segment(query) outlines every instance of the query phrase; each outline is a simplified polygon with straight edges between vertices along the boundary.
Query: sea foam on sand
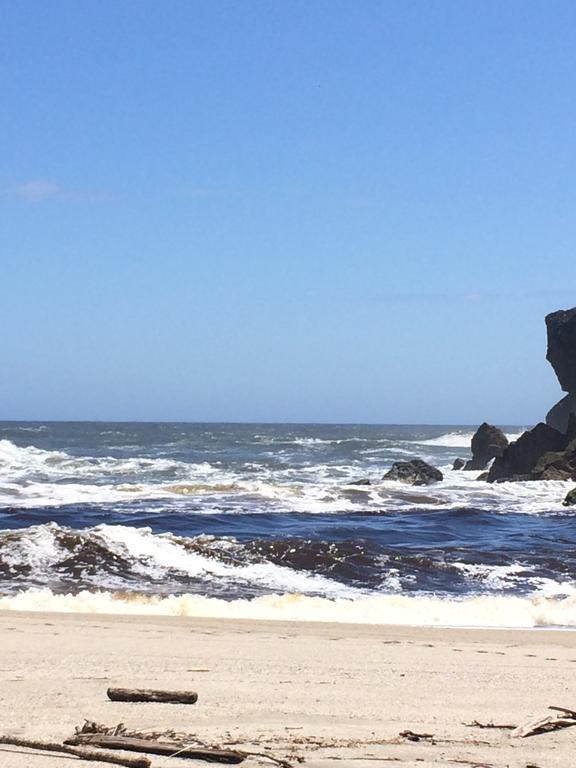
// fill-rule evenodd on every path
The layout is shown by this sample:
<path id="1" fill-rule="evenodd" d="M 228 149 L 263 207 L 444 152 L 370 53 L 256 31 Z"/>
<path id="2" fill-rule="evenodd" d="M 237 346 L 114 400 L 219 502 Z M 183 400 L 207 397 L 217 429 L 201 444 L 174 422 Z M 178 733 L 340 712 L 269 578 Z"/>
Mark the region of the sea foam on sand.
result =
<path id="1" fill-rule="evenodd" d="M 529 597 L 499 596 L 480 596 L 457 600 L 424 596 L 382 595 L 351 600 L 306 596 L 297 594 L 267 595 L 251 599 L 230 601 L 189 594 L 158 597 L 133 593 L 92 592 L 84 591 L 77 594 L 54 594 L 49 589 L 35 590 L 31 589 L 15 595 L 0 598 L 0 610 L 106 614 L 176 616 L 235 619 L 309 621 L 365 624 L 495 628 L 576 627 L 576 591 L 567 585 L 565 597 L 549 597 L 541 595 Z"/>

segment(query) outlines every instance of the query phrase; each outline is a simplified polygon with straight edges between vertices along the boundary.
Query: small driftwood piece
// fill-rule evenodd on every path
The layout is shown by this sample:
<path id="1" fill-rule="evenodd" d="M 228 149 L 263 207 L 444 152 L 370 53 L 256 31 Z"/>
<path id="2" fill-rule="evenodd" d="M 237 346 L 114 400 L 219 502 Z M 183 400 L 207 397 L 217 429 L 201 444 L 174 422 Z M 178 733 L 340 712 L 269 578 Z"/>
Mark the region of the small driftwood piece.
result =
<path id="1" fill-rule="evenodd" d="M 150 768 L 151 762 L 149 758 L 145 757 L 130 757 L 118 756 L 104 753 L 100 751 L 93 751 L 63 744 L 35 740 L 23 739 L 18 737 L 4 736 L 0 736 L 0 744 L 9 745 L 34 750 L 63 753 L 73 755 L 83 760 L 103 762 L 124 766 L 127 768 Z"/>
<path id="2" fill-rule="evenodd" d="M 511 736 L 517 738 L 523 738 L 568 727 L 576 726 L 576 711 L 554 706 L 549 706 L 548 708 L 562 714 L 551 715 L 535 720 L 530 721 L 516 728 L 512 731 Z"/>
<path id="3" fill-rule="evenodd" d="M 237 751 L 206 748 L 202 748 L 195 746 L 185 746 L 180 742 L 165 742 L 148 739 L 100 734 L 79 734 L 65 741 L 65 744 L 76 746 L 94 746 L 106 749 L 123 750 L 173 757 L 185 758 L 230 764 L 237 764 L 244 761 L 246 755 Z"/>
<path id="4" fill-rule="evenodd" d="M 183 749 L 188 749 L 192 746 L 197 746 L 206 749 L 220 749 L 220 747 L 215 747 L 197 740 L 196 734 L 179 733 L 171 729 L 163 731 L 155 731 L 151 730 L 145 731 L 128 730 L 124 724 L 120 723 L 115 726 L 108 726 L 91 721 L 85 720 L 84 724 L 75 728 L 76 736 L 100 734 L 100 735 L 119 736 L 145 739 L 149 741 L 159 741 L 168 739 L 179 743 Z M 257 757 L 268 760 L 282 768 L 293 768 L 292 764 L 288 761 L 270 754 L 261 752 L 249 752 L 242 750 L 237 750 L 244 758 Z M 295 757 L 297 762 L 303 762 L 302 758 Z M 171 756 L 176 758 L 178 752 Z"/>
<path id="5" fill-rule="evenodd" d="M 189 704 L 193 704 L 197 702 L 198 696 L 197 692 L 187 691 L 175 691 L 144 689 L 112 688 L 108 688 L 107 693 L 108 698 L 113 701 L 134 702 L 168 703 Z"/>
<path id="6" fill-rule="evenodd" d="M 410 730 L 404 730 L 399 733 L 399 736 L 410 741 L 417 742 L 421 740 L 432 741 L 434 737 L 434 734 L 420 733 L 414 732 Z"/>
<path id="7" fill-rule="evenodd" d="M 492 722 L 484 723 L 475 720 L 467 723 L 462 723 L 467 727 L 473 727 L 483 729 L 496 729 L 509 730 L 513 730 L 517 727 L 515 725 L 507 724 L 497 724 Z"/>
<path id="8" fill-rule="evenodd" d="M 563 714 L 573 718 L 576 719 L 576 711 L 569 709 L 561 707 L 555 706 L 549 706 L 548 709 L 556 711 L 563 713 Z"/>

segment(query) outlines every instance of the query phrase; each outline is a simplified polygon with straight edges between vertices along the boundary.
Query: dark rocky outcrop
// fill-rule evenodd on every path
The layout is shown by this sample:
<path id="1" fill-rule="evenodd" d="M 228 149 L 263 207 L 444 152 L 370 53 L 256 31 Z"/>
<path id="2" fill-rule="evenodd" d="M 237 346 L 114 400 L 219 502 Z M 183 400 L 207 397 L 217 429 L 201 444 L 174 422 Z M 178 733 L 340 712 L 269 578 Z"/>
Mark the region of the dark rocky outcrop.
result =
<path id="1" fill-rule="evenodd" d="M 547 414 L 546 423 L 540 423 L 509 445 L 495 458 L 486 478 L 489 482 L 533 480 L 576 480 L 576 308 L 551 313 L 546 318 L 548 343 L 547 358 L 553 367 L 562 388 L 567 394 Z M 472 447 L 473 457 L 465 468 L 476 468 L 476 459 L 480 460 L 480 448 L 476 449 L 473 441 Z M 576 503 L 576 488 L 566 499 L 566 504 Z M 483 424 L 474 437 L 478 437 L 481 430 L 487 433 L 489 425 Z"/>
<path id="2" fill-rule="evenodd" d="M 546 423 L 559 431 L 564 432 L 568 431 L 570 419 L 576 417 L 576 393 L 570 393 L 553 406 L 546 416 Z"/>
<path id="3" fill-rule="evenodd" d="M 539 423 L 532 429 L 526 432 L 517 440 L 509 445 L 501 456 L 496 458 L 490 470 L 487 478 L 489 482 L 507 480 L 553 479 L 542 477 L 542 473 L 560 459 L 557 455 L 552 458 L 549 465 L 542 459 L 546 454 L 562 454 L 567 450 L 569 440 L 568 436 L 543 423 Z"/>
<path id="4" fill-rule="evenodd" d="M 471 440 L 472 459 L 466 463 L 464 470 L 484 470 L 492 459 L 502 456 L 509 444 L 507 439 L 502 430 L 485 422 L 478 429 Z"/>
<path id="5" fill-rule="evenodd" d="M 568 492 L 563 503 L 564 506 L 572 506 L 576 505 L 576 488 L 575 488 Z"/>
<path id="6" fill-rule="evenodd" d="M 558 378 L 562 389 L 567 392 L 576 392 L 576 308 L 568 310 L 562 310 L 549 314 L 546 318 L 548 340 L 547 359 L 551 364 Z"/>
<path id="7" fill-rule="evenodd" d="M 367 486 L 371 485 L 371 480 L 367 478 L 362 478 L 352 481 L 350 481 L 349 485 L 360 486 Z"/>
<path id="8" fill-rule="evenodd" d="M 452 470 L 462 470 L 465 466 L 466 462 L 462 459 L 460 458 L 456 458 L 453 464 Z"/>
<path id="9" fill-rule="evenodd" d="M 551 364 L 558 378 L 561 388 L 568 394 L 557 403 L 548 413 L 546 419 L 547 424 L 562 432 L 567 432 L 570 415 L 576 413 L 576 308 L 568 310 L 561 310 L 548 315 L 546 319 L 548 342 L 547 359 Z"/>
<path id="10" fill-rule="evenodd" d="M 441 471 L 420 459 L 414 459 L 409 461 L 399 461 L 394 463 L 389 471 L 383 476 L 383 480 L 393 480 L 413 485 L 428 485 L 443 480 L 443 475 Z"/>

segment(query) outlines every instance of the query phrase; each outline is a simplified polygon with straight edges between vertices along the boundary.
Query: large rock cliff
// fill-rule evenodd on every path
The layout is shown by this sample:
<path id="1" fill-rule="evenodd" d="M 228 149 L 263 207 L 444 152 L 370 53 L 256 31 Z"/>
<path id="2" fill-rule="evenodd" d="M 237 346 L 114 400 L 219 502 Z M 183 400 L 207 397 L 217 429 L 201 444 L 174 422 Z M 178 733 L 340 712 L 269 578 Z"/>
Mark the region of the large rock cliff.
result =
<path id="1" fill-rule="evenodd" d="M 552 313 L 546 317 L 548 340 L 547 358 L 553 367 L 562 388 L 568 394 L 557 403 L 547 415 L 546 422 L 538 424 L 504 449 L 491 466 L 487 479 L 490 482 L 508 480 L 576 480 L 576 308 Z"/>
<path id="2" fill-rule="evenodd" d="M 548 425 L 566 434 L 571 413 L 576 413 L 576 308 L 568 310 L 562 310 L 549 314 L 546 318 L 548 340 L 547 359 L 551 364 L 558 378 L 561 388 L 568 394 L 557 403 L 547 414 L 546 421 Z"/>

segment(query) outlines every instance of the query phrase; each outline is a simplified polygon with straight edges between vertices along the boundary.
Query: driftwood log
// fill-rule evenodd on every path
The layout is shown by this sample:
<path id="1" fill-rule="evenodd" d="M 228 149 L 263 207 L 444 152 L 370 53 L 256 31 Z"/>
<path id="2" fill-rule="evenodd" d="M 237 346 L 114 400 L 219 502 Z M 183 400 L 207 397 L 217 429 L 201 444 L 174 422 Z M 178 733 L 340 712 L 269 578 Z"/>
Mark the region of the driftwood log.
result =
<path id="1" fill-rule="evenodd" d="M 92 751 L 65 744 L 26 739 L 8 736 L 0 736 L 0 744 L 8 745 L 35 750 L 71 754 L 83 760 L 105 762 L 130 768 L 150 768 L 151 762 L 149 758 L 145 757 L 126 757 L 103 753 L 102 751 Z"/>
<path id="2" fill-rule="evenodd" d="M 191 746 L 187 747 L 180 742 L 164 742 L 141 738 L 137 738 L 117 735 L 95 734 L 79 734 L 65 741 L 66 745 L 83 746 L 93 746 L 107 749 L 124 750 L 173 757 L 187 758 L 227 764 L 237 764 L 243 762 L 245 755 L 241 752 Z"/>
<path id="3" fill-rule="evenodd" d="M 526 737 L 560 729 L 563 728 L 576 726 L 576 711 L 556 706 L 549 706 L 548 709 L 556 711 L 561 714 L 551 715 L 531 721 L 518 727 L 512 731 L 511 736 L 517 738 L 526 738 Z"/>
<path id="4" fill-rule="evenodd" d="M 197 702 L 198 696 L 197 692 L 185 691 L 175 691 L 144 689 L 114 688 L 108 688 L 107 693 L 108 698 L 113 701 L 132 702 L 174 703 L 185 704 L 193 704 Z"/>

